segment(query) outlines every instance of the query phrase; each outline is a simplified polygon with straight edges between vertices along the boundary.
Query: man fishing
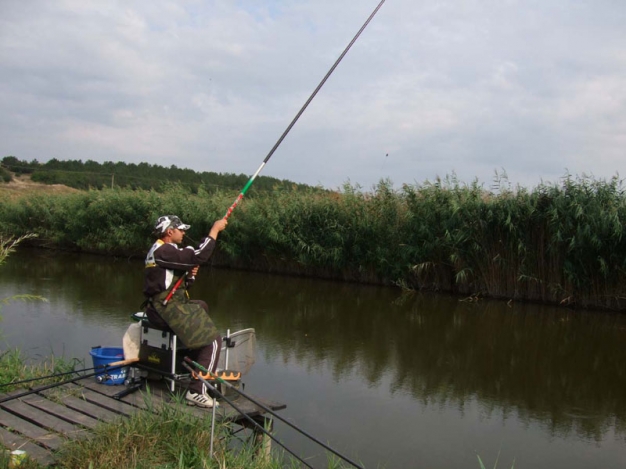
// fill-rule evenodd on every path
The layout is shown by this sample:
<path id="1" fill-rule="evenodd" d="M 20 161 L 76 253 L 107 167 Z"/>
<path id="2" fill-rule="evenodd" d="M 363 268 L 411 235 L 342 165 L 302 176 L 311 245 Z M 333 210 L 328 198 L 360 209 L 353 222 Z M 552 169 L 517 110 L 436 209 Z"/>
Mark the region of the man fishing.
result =
<path id="1" fill-rule="evenodd" d="M 219 233 L 227 227 L 227 219 L 220 219 L 214 223 L 207 237 L 203 239 L 199 247 L 195 250 L 191 245 L 184 248 L 178 248 L 190 226 L 183 223 L 177 215 L 166 215 L 158 218 L 155 225 L 154 234 L 158 239 L 151 248 L 145 260 L 144 294 L 146 298 L 146 314 L 151 323 L 158 327 L 170 327 L 186 347 L 193 350 L 196 361 L 210 371 L 215 373 L 222 343 L 222 339 L 208 313 L 208 304 L 200 300 L 190 300 L 187 290 L 194 281 L 200 265 L 207 263 L 214 250 Z M 193 379 L 185 396 L 188 404 L 206 408 L 212 408 L 214 400 L 205 393 L 201 380 Z"/>

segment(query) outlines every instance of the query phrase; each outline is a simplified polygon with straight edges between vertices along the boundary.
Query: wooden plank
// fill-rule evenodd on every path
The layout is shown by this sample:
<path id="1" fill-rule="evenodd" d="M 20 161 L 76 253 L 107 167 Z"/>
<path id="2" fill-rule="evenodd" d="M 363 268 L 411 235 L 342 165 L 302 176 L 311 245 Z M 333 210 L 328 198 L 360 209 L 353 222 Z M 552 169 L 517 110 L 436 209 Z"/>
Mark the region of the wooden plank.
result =
<path id="1" fill-rule="evenodd" d="M 252 417 L 265 415 L 267 412 L 262 408 L 243 396 L 229 396 L 228 399 L 233 402 L 234 405 L 246 414 Z M 271 410 L 276 411 L 286 408 L 286 404 L 280 404 L 250 395 L 254 400 Z M 225 409 L 225 417 L 234 420 L 239 420 L 240 414 L 234 408 L 224 401 L 220 401 L 220 403 Z"/>
<path id="2" fill-rule="evenodd" d="M 244 394 L 239 394 L 238 390 L 232 389 L 228 389 L 226 396 L 229 400 L 233 401 L 235 405 L 240 406 L 248 406 L 248 404 L 243 404 L 243 402 L 247 402 L 251 405 L 256 406 L 255 404 L 246 397 L 247 396 L 273 411 L 281 410 L 287 407 L 285 404 L 278 403 L 265 398 L 261 398 L 252 394 L 246 392 L 244 397 Z M 259 410 L 264 411 L 260 408 L 259 406 Z M 241 391 L 243 392 L 243 388 Z"/>
<path id="3" fill-rule="evenodd" d="M 74 425 L 79 425 L 88 428 L 93 428 L 98 424 L 98 420 L 70 409 L 65 406 L 45 398 L 45 397 L 38 395 L 31 395 L 23 398 L 21 400 L 31 406 L 68 422 Z"/>
<path id="4" fill-rule="evenodd" d="M 165 403 L 169 398 L 169 391 L 165 391 L 158 387 L 152 387 L 149 383 L 146 389 L 142 389 L 127 395 L 119 400 L 123 402 L 142 409 L 146 409 L 149 407 L 145 399 L 149 399 L 153 408 L 157 408 Z M 102 395 L 112 397 L 120 392 L 125 390 L 126 386 L 111 386 L 100 384 L 88 379 L 77 381 L 76 384 Z"/>
<path id="5" fill-rule="evenodd" d="M 127 388 L 123 385 L 109 385 L 97 383 L 93 378 L 85 378 L 80 380 L 75 381 L 74 384 L 104 395 L 111 397 Z"/>
<path id="6" fill-rule="evenodd" d="M 30 459 L 37 461 L 40 464 L 44 466 L 48 466 L 55 462 L 53 457 L 50 451 L 30 442 L 22 437 L 0 427 L 0 444 L 10 450 L 22 450 L 26 452 Z"/>
<path id="7" fill-rule="evenodd" d="M 71 384 L 67 384 L 53 390 L 49 390 L 42 392 L 47 396 L 54 393 L 55 398 L 61 401 L 68 407 L 76 411 L 98 420 L 106 422 L 112 421 L 119 417 L 119 414 L 87 401 L 84 398 L 84 388 Z"/>
<path id="8" fill-rule="evenodd" d="M 234 400 L 229 397 L 229 398 L 237 408 L 247 415 L 251 417 L 257 416 L 265 412 L 259 407 L 258 407 L 248 400 L 243 398 L 236 400 Z M 228 420 L 237 420 L 241 415 L 237 410 L 225 401 L 220 401 L 220 405 L 224 410 L 224 418 Z"/>
<path id="9" fill-rule="evenodd" d="M 120 417 L 117 413 L 113 412 L 98 405 L 89 402 L 80 397 L 76 397 L 71 395 L 67 395 L 59 398 L 64 405 L 77 412 L 102 422 L 110 422 Z"/>
<path id="10" fill-rule="evenodd" d="M 0 425 L 11 428 L 12 430 L 21 434 L 30 439 L 34 440 L 51 449 L 55 450 L 60 447 L 64 440 L 59 435 L 49 432 L 42 428 L 5 411 L 0 410 Z"/>
<path id="11" fill-rule="evenodd" d="M 134 406 L 121 400 L 113 399 L 107 396 L 90 390 L 86 388 L 80 388 L 82 391 L 83 399 L 88 402 L 92 403 L 123 416 L 129 416 L 140 410 Z"/>
<path id="12" fill-rule="evenodd" d="M 256 396 L 252 396 L 253 398 L 267 407 L 271 410 L 273 411 L 277 411 L 285 409 L 287 406 L 286 404 L 278 403 L 277 402 L 264 399 L 255 397 Z"/>
<path id="13" fill-rule="evenodd" d="M 62 434 L 71 439 L 82 438 L 86 436 L 85 428 L 75 425 L 47 413 L 39 411 L 18 399 L 0 404 L 0 407 L 16 415 L 25 420 L 37 425 Z"/>

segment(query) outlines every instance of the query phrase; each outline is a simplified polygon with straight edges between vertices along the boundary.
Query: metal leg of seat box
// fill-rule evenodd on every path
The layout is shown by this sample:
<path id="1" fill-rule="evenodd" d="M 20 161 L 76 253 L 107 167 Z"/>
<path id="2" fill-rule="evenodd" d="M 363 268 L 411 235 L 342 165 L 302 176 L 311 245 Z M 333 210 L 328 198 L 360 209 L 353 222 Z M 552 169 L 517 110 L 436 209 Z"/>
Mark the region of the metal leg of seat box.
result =
<path id="1" fill-rule="evenodd" d="M 170 371 L 173 377 L 176 375 L 177 351 L 177 336 L 172 332 L 170 336 L 170 341 L 171 341 L 170 345 L 172 352 L 171 368 Z M 170 380 L 170 391 L 173 393 L 175 390 L 175 378 Z"/>

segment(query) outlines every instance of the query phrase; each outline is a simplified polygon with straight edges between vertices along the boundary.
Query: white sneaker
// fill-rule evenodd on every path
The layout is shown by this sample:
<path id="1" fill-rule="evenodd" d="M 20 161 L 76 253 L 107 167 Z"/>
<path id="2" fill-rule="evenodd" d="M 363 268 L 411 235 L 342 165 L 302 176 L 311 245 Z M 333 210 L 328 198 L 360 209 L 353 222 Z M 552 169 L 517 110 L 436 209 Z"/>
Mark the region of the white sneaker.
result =
<path id="1" fill-rule="evenodd" d="M 218 407 L 219 403 L 208 396 L 206 394 L 198 393 L 191 391 L 187 391 L 185 398 L 186 398 L 188 405 L 194 405 L 205 408 L 212 408 L 213 406 Z"/>

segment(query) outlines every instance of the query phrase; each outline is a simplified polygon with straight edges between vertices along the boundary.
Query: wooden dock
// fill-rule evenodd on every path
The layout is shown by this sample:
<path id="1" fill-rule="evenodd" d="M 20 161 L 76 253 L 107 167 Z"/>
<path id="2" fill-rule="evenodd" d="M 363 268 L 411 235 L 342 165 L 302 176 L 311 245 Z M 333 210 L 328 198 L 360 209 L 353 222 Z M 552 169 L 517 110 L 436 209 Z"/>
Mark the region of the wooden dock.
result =
<path id="1" fill-rule="evenodd" d="M 165 383 L 149 381 L 146 388 L 119 398 L 114 397 L 127 388 L 123 386 L 110 386 L 96 383 L 92 376 L 70 383 L 0 403 L 0 444 L 11 450 L 18 449 L 24 450 L 33 459 L 45 466 L 55 463 L 55 452 L 66 441 L 88 437 L 93 428 L 100 422 L 111 422 L 116 419 L 130 416 L 137 412 L 157 412 L 161 405 L 171 405 L 173 397 Z M 243 397 L 233 396 L 235 406 L 261 425 L 269 418 L 264 410 Z M 248 425 L 248 420 L 225 402 L 220 402 L 216 415 L 216 420 L 229 421 L 244 426 Z M 186 411 L 200 418 L 211 418 L 213 411 L 192 406 L 184 406 Z M 255 397 L 256 401 L 273 411 L 284 409 L 287 405 L 271 402 Z M 21 390 L 0 396 L 0 400 L 10 396 L 25 393 Z M 151 403 L 149 411 L 147 403 L 149 397 Z"/>

